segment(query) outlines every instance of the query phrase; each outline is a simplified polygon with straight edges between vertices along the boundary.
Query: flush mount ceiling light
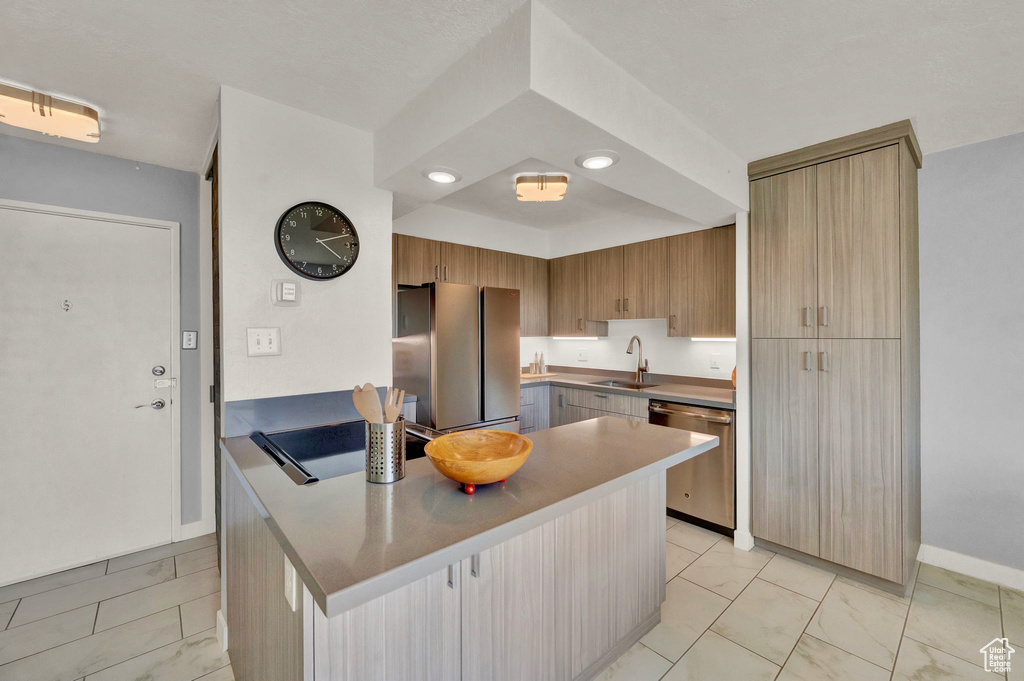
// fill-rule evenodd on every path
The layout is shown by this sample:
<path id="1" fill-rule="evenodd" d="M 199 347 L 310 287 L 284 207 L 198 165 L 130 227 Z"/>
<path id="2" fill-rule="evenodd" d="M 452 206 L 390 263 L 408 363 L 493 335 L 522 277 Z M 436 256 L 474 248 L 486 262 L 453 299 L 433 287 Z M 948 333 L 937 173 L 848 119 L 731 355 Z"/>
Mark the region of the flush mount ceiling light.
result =
<path id="1" fill-rule="evenodd" d="M 597 150 L 580 155 L 575 160 L 576 165 L 589 170 L 599 170 L 607 168 L 617 163 L 620 159 L 619 155 L 615 152 L 610 150 Z"/>
<path id="2" fill-rule="evenodd" d="M 462 175 L 453 169 L 440 167 L 427 168 L 423 173 L 424 177 L 434 182 L 441 184 L 450 184 L 458 182 L 462 179 Z"/>
<path id="3" fill-rule="evenodd" d="M 99 142 L 100 132 L 97 111 L 89 107 L 33 91 L 0 83 L 0 122 L 52 136 L 92 143 Z"/>
<path id="4" fill-rule="evenodd" d="M 515 177 L 516 196 L 519 201 L 539 202 L 560 201 L 565 196 L 569 179 L 567 175 L 526 174 Z"/>

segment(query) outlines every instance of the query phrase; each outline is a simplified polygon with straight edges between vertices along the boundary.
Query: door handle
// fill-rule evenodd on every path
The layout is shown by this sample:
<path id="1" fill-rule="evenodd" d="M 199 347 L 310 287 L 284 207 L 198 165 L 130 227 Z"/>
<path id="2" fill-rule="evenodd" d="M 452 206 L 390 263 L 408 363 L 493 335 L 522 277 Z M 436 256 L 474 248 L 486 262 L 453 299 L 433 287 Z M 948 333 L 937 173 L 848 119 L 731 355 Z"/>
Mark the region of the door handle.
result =
<path id="1" fill-rule="evenodd" d="M 578 322 L 577 324 L 578 330 L 583 330 L 583 326 L 582 322 L 583 322 L 582 318 L 578 318 Z"/>
<path id="2" fill-rule="evenodd" d="M 676 319 L 676 315 L 672 314 L 674 315 L 670 315 L 670 329 L 674 329 L 676 328 L 675 321 Z"/>
<path id="3" fill-rule="evenodd" d="M 434 278 L 435 281 L 439 280 L 439 265 L 435 264 L 434 271 L 435 269 Z"/>
<path id="4" fill-rule="evenodd" d="M 821 326 L 827 327 L 829 324 L 828 310 L 829 310 L 828 306 L 823 306 L 822 309 Z"/>
<path id="5" fill-rule="evenodd" d="M 810 327 L 813 325 L 812 316 L 812 308 L 809 306 L 804 308 L 804 327 Z"/>
<path id="6" fill-rule="evenodd" d="M 812 360 L 812 351 L 807 351 L 803 354 L 805 354 L 805 370 L 809 371 L 813 371 Z"/>
<path id="7" fill-rule="evenodd" d="M 443 280 L 448 282 L 448 266 L 446 265 L 443 270 L 444 274 Z"/>
<path id="8" fill-rule="evenodd" d="M 558 397 L 558 406 L 560 407 L 564 407 L 564 394 L 559 394 Z"/>
<path id="9" fill-rule="evenodd" d="M 710 422 L 725 424 L 730 424 L 733 419 L 729 416 L 717 416 L 691 412 L 665 409 L 651 406 L 648 411 L 660 414 L 693 418 Z"/>
<path id="10" fill-rule="evenodd" d="M 828 372 L 830 364 L 829 361 L 829 354 L 826 350 L 820 353 L 821 361 L 821 371 Z"/>
<path id="11" fill-rule="evenodd" d="M 621 311 L 620 309 L 621 299 L 616 299 L 616 303 L 615 310 L 616 312 L 620 312 Z"/>
<path id="12" fill-rule="evenodd" d="M 147 406 L 158 410 L 164 408 L 166 405 L 165 400 L 157 398 L 159 399 L 154 399 L 151 403 L 139 405 L 135 406 L 135 409 L 143 408 Z"/>
<path id="13" fill-rule="evenodd" d="M 458 584 L 458 575 L 457 564 L 450 564 L 448 567 L 448 573 L 447 586 L 452 589 L 456 588 Z"/>
<path id="14" fill-rule="evenodd" d="M 470 572 L 473 577 L 479 577 L 480 571 L 480 559 L 479 554 L 472 554 L 470 561 Z"/>

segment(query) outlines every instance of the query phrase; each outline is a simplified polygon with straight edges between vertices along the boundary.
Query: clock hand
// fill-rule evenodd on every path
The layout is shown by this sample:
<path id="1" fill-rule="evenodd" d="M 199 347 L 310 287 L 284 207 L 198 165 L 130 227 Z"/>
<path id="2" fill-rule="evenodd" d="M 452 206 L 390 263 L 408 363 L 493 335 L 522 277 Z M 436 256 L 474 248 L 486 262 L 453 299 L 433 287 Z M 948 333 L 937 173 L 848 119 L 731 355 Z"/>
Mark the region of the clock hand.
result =
<path id="1" fill-rule="evenodd" d="M 318 243 L 322 243 L 322 242 L 344 237 L 349 235 L 339 235 L 337 236 L 331 237 L 324 239 L 316 239 L 317 244 Z"/>
<path id="2" fill-rule="evenodd" d="M 328 245 L 322 240 L 317 239 L 316 242 L 325 247 L 326 248 L 339 259 L 342 257 L 338 254 Z"/>

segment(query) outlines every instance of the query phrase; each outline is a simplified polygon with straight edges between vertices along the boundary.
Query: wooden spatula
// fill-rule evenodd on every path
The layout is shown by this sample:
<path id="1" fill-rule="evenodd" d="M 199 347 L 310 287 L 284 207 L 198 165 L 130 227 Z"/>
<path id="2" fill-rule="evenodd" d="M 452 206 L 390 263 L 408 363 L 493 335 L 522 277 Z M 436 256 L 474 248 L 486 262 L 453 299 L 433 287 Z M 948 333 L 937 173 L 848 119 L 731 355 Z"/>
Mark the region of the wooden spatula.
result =
<path id="1" fill-rule="evenodd" d="M 398 418 L 401 413 L 405 395 L 405 391 L 397 389 L 393 387 L 389 387 L 386 392 L 384 408 L 385 414 L 385 423 L 394 423 Z"/>
<path id="2" fill-rule="evenodd" d="M 375 387 L 371 383 L 366 383 L 361 387 L 357 385 L 353 390 L 353 401 L 357 410 L 367 422 L 374 423 L 383 423 L 383 415 L 379 396 Z"/>

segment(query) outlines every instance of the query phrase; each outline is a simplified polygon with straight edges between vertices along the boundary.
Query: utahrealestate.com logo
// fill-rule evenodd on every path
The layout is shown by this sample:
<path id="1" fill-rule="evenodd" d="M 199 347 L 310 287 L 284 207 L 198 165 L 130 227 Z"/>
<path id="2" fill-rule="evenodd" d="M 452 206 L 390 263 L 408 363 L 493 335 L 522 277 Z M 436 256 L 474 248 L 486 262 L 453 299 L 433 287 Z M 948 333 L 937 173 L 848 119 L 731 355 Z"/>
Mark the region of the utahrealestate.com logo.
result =
<path id="1" fill-rule="evenodd" d="M 984 655 L 984 671 L 1004 674 L 1010 672 L 1010 659 L 1015 651 L 1010 645 L 1007 638 L 996 638 L 979 650 Z"/>

